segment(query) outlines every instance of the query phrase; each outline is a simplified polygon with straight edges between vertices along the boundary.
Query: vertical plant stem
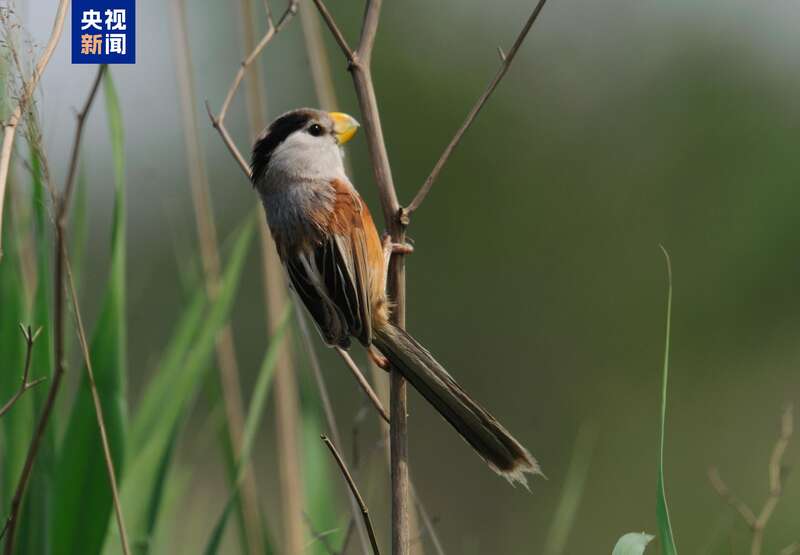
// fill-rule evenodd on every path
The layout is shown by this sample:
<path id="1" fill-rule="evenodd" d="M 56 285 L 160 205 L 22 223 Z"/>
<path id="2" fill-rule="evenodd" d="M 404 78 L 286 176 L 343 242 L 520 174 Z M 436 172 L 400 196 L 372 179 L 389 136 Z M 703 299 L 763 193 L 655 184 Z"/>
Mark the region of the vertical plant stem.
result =
<path id="1" fill-rule="evenodd" d="M 371 60 L 383 0 L 367 0 L 358 47 L 355 51 L 351 49 L 322 0 L 313 0 L 347 59 L 361 113 L 375 181 L 378 188 L 386 227 L 394 243 L 404 244 L 407 219 L 401 218 L 401 210 L 393 180 L 381 124 L 379 111 L 371 73 Z M 407 423 L 407 384 L 399 373 L 392 372 L 390 384 L 390 415 L 392 520 L 392 546 L 394 555 L 410 555 L 409 483 Z M 405 264 L 404 256 L 396 255 L 391 258 L 388 271 L 387 293 L 393 304 L 392 320 L 398 326 L 404 329 L 406 313 Z"/>
<path id="2" fill-rule="evenodd" d="M 175 33 L 175 48 L 186 154 L 198 239 L 203 267 L 207 294 L 211 302 L 215 301 L 219 290 L 221 268 L 216 227 L 210 196 L 208 179 L 195 116 L 196 99 L 193 84 L 193 75 L 186 17 L 185 0 L 173 0 L 172 4 Z M 244 410 L 242 402 L 239 372 L 232 328 L 229 321 L 220 331 L 216 339 L 216 354 L 226 420 L 228 440 L 232 454 L 240 452 L 244 425 Z M 245 550 L 253 555 L 263 553 L 263 545 L 257 495 L 258 490 L 252 464 L 246 461 L 243 476 L 244 483 L 239 498 L 244 527 Z"/>
<path id="3" fill-rule="evenodd" d="M 316 95 L 320 108 L 327 111 L 338 111 L 339 105 L 335 90 L 329 57 L 322 36 L 322 31 L 318 14 L 308 3 L 302 3 L 299 8 L 299 12 L 311 73 Z"/>
<path id="4" fill-rule="evenodd" d="M 213 302 L 218 295 L 220 278 L 220 261 L 216 228 L 210 197 L 208 181 L 194 114 L 195 100 L 191 62 L 185 18 L 185 6 L 183 0 L 175 0 L 173 4 L 176 33 L 176 57 L 180 90 L 185 147 L 199 245 L 204 273 L 206 290 L 209 299 Z M 216 356 L 225 414 L 226 449 L 230 450 L 231 460 L 240 449 L 244 416 L 233 332 L 229 322 L 220 329 L 216 342 Z M 244 471 L 245 484 L 238 499 L 241 516 L 243 550 L 252 554 L 260 552 L 261 540 L 260 522 L 256 495 L 257 491 L 252 465 L 248 462 Z"/>
<path id="5" fill-rule="evenodd" d="M 292 355 L 285 335 L 281 342 L 275 374 L 276 431 L 277 435 L 283 526 L 284 530 L 283 543 L 285 551 L 288 555 L 298 555 L 303 552 L 305 541 L 305 533 L 302 520 L 304 495 L 300 473 L 301 461 L 299 454 L 299 412 L 297 386 Z M 261 237 L 263 276 L 269 333 L 273 335 L 288 301 L 278 256 L 266 225 L 258 225 Z"/>
<path id="6" fill-rule="evenodd" d="M 287 331 L 281 341 L 275 375 L 276 431 L 278 447 L 283 529 L 283 543 L 286 554 L 295 555 L 302 553 L 305 543 L 305 531 L 302 518 L 304 496 L 300 472 L 301 462 L 298 444 L 300 415 L 295 371 L 291 351 L 291 334 Z M 261 246 L 263 283 L 269 335 L 273 336 L 280 323 L 281 317 L 289 301 L 278 255 L 266 225 L 258 225 Z M 249 66 L 249 73 L 245 78 L 245 93 L 251 141 L 266 124 L 266 93 L 261 84 L 260 67 L 256 63 Z M 250 0 L 241 0 L 241 25 L 243 33 L 243 46 L 245 54 L 252 52 L 256 46 Z"/>

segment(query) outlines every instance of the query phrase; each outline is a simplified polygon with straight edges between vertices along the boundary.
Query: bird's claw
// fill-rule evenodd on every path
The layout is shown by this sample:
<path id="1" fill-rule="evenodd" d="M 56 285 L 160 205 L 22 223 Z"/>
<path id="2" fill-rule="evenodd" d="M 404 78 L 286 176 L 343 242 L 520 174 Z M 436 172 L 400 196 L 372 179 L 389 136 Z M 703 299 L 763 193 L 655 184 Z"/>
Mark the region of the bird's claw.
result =
<path id="1" fill-rule="evenodd" d="M 411 244 L 406 242 L 402 243 L 397 243 L 393 242 L 391 236 L 387 233 L 382 234 L 382 243 L 384 252 L 387 256 L 393 254 L 400 254 L 404 255 L 414 253 L 414 248 Z"/>
<path id="2" fill-rule="evenodd" d="M 367 349 L 368 355 L 375 365 L 384 370 L 389 371 L 389 363 L 387 358 L 375 350 L 371 347 Z"/>

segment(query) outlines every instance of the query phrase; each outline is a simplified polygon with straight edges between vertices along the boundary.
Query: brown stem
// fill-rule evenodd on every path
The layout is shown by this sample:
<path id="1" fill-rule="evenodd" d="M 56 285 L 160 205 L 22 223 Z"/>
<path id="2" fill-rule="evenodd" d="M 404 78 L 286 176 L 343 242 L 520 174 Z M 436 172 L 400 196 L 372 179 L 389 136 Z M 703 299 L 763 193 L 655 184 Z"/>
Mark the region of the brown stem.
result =
<path id="1" fill-rule="evenodd" d="M 356 379 L 357 382 L 367 396 L 369 400 L 378 413 L 385 422 L 389 423 L 390 419 L 378 396 L 372 388 L 363 373 L 358 367 L 348 352 L 337 346 L 336 349 L 337 353 L 341 356 Z"/>
<path id="2" fill-rule="evenodd" d="M 403 211 L 403 217 L 408 218 L 421 204 L 429 192 L 445 164 L 460 141 L 509 69 L 518 51 L 545 4 L 546 0 L 539 1 L 520 32 L 508 53 L 504 53 L 502 49 L 499 49 L 501 64 L 496 74 L 482 95 L 478 99 L 434 166 L 431 172 L 411 202 Z"/>
<path id="3" fill-rule="evenodd" d="M 83 323 L 68 255 L 66 251 L 66 245 L 62 245 L 68 286 L 70 293 L 76 329 L 90 385 L 105 462 L 110 485 L 117 524 L 119 531 L 122 550 L 124 555 L 130 555 L 129 543 L 120 500 L 118 487 L 101 404 L 94 376 L 85 330 Z"/>
<path id="4" fill-rule="evenodd" d="M 763 546 L 764 531 L 782 495 L 782 460 L 793 433 L 793 407 L 790 403 L 785 409 L 782 416 L 780 433 L 777 441 L 771 452 L 768 469 L 769 479 L 769 491 L 768 496 L 760 511 L 757 515 L 748 505 L 736 497 L 721 478 L 716 468 L 710 468 L 709 473 L 709 479 L 712 487 L 722 499 L 737 511 L 753 533 L 752 537 L 750 555 L 761 555 Z M 792 548 L 794 544 L 787 547 L 786 549 Z"/>
<path id="5" fill-rule="evenodd" d="M 31 365 L 33 345 L 41 330 L 40 327 L 34 334 L 29 326 L 24 326 L 20 323 L 20 328 L 26 343 L 26 353 L 23 374 L 19 389 L 0 409 L 0 417 L 6 414 L 26 391 L 32 388 L 46 379 L 45 377 L 40 378 L 29 382 L 29 373 Z"/>
<path id="6" fill-rule="evenodd" d="M 54 192 L 55 219 L 54 272 L 53 286 L 54 290 L 54 354 L 55 368 L 43 409 L 36 426 L 12 501 L 10 513 L 5 527 L 6 539 L 4 551 L 5 555 L 12 555 L 14 551 L 15 534 L 21 505 L 39 448 L 51 415 L 65 369 L 65 340 L 64 311 L 65 265 L 64 250 L 66 243 L 66 217 L 72 189 L 66 182 L 62 194 L 58 195 Z M 106 65 L 101 65 L 98 70 L 87 100 L 77 118 L 77 127 L 68 166 L 72 167 L 79 154 L 83 127 L 98 90 L 100 82 L 106 69 Z"/>
<path id="7" fill-rule="evenodd" d="M 363 520 L 368 532 L 372 548 L 374 555 L 380 555 L 380 553 L 372 523 L 370 518 L 368 509 L 355 483 L 349 470 L 334 445 L 327 436 L 321 435 L 322 440 L 331 452 L 347 483 L 353 496 L 356 500 L 359 506 Z"/>
<path id="8" fill-rule="evenodd" d="M 401 244 L 405 242 L 405 224 L 400 218 L 400 206 L 394 184 L 384 139 L 370 65 L 382 4 L 382 0 L 368 0 L 357 50 L 352 51 L 322 0 L 313 0 L 348 61 L 361 113 L 375 180 L 379 191 L 385 224 L 393 242 Z M 392 372 L 390 388 L 391 491 L 392 495 L 392 546 L 394 555 L 408 555 L 410 548 L 409 483 L 407 435 L 407 394 L 405 381 L 399 373 Z M 387 292 L 395 307 L 392 314 L 393 323 L 401 327 L 405 327 L 405 265 L 403 256 L 393 256 L 390 262 Z"/>

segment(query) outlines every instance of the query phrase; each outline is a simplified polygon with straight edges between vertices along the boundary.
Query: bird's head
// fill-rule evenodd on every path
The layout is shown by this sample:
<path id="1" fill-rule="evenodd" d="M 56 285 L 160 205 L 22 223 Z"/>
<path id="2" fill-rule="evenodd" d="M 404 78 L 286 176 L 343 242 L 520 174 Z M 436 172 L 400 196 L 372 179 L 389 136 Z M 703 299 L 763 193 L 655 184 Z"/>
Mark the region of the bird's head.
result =
<path id="1" fill-rule="evenodd" d="M 326 173 L 341 171 L 342 163 L 341 145 L 345 144 L 356 134 L 359 124 L 352 116 L 339 112 L 328 112 L 307 108 L 302 108 L 285 113 L 273 121 L 255 143 L 252 154 L 251 164 L 253 184 L 257 186 L 265 177 L 269 169 L 279 165 L 281 173 L 301 177 L 318 175 L 324 178 Z"/>

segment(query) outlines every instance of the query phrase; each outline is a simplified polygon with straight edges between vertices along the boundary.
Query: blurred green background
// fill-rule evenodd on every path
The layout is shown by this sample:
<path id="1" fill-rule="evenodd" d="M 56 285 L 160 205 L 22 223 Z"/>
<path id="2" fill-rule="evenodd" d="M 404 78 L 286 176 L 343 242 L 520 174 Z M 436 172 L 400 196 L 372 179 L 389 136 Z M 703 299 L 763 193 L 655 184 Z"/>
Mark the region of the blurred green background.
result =
<path id="1" fill-rule="evenodd" d="M 611 0 L 550 0 L 506 78 L 448 164 L 409 230 L 417 251 L 408 260 L 408 328 L 530 448 L 549 478 L 532 482 L 531 493 L 512 489 L 490 471 L 415 394 L 409 419 L 411 474 L 449 553 L 539 554 L 558 501 L 579 428 L 589 426 L 596 439 L 587 481 L 566 553 L 609 553 L 619 535 L 631 531 L 655 531 L 655 476 L 666 279 L 659 242 L 671 252 L 674 269 L 672 356 L 665 473 L 676 538 L 683 552 L 746 553 L 750 535 L 708 486 L 706 470 L 716 464 L 732 489 L 756 508 L 767 495 L 767 463 L 783 405 L 800 400 L 800 293 L 800 235 L 796 224 L 800 201 L 800 33 L 800 5 L 793 2 Z M 166 2 L 139 2 L 137 65 L 113 67 L 125 124 L 128 185 L 129 381 L 133 406 L 186 301 L 180 276 L 196 263 L 197 252 L 182 135 L 170 12 Z M 410 200 L 465 114 L 498 67 L 497 45 L 509 46 L 532 7 L 532 2 L 414 1 L 386 3 L 376 49 L 374 74 L 392 166 L 401 201 Z M 188 0 L 189 27 L 202 136 L 221 236 L 226 237 L 256 205 L 257 198 L 208 122 L 202 100 L 219 107 L 242 55 L 236 3 Z M 228 496 L 223 467 L 203 402 L 195 408 L 178 454 L 188 485 L 173 531 L 175 553 L 197 553 Z M 90 284 L 105 282 L 113 186 L 105 113 L 97 109 L 86 129 L 84 164 L 90 197 L 85 316 L 94 323 L 99 306 Z M 71 66 L 63 43 L 46 74 L 39 110 L 52 166 L 63 172 L 72 135 L 73 108 L 81 104 L 94 68 Z M 316 102 L 298 20 L 270 45 L 262 59 L 270 116 Z M 232 319 L 247 393 L 263 357 L 265 330 L 257 249 L 252 249 Z M 339 360 L 326 351 L 322 360 L 345 437 L 365 402 Z M 766 554 L 797 540 L 800 484 L 791 476 L 766 535 Z M 268 515 L 278 493 L 271 408 L 256 446 L 255 463 Z M 361 474 L 362 488 L 383 538 L 389 529 L 382 456 L 373 454 L 371 470 Z M 376 215 L 380 213 L 363 136 L 348 145 L 355 183 Z M 20 5 L 21 19 L 40 43 L 49 33 L 55 2 L 34 0 Z M 334 43 L 327 41 L 342 109 L 359 117 L 346 68 Z M 359 2 L 331 2 L 330 7 L 354 42 L 362 9 Z M 241 96 L 230 111 L 229 129 L 247 151 L 247 121 Z M 360 448 L 367 454 L 380 436 L 371 416 L 360 427 Z M 788 450 L 786 462 L 796 464 L 800 446 Z"/>

